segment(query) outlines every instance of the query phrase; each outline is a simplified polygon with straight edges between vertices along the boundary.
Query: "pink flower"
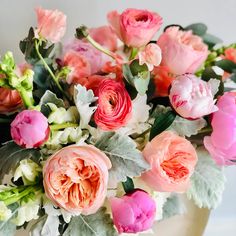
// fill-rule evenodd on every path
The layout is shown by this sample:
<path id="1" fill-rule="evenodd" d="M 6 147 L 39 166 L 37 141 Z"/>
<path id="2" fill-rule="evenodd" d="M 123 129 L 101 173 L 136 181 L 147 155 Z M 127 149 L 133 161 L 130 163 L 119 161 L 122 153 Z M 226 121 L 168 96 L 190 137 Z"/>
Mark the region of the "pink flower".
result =
<path id="1" fill-rule="evenodd" d="M 191 31 L 183 31 L 176 27 L 169 27 L 160 37 L 157 42 L 160 47 L 162 51 L 162 65 L 167 66 L 173 74 L 180 75 L 186 73 L 194 73 L 203 63 L 206 59 L 208 55 L 208 47 L 204 44 L 202 40 L 199 36 L 193 35 Z"/>
<path id="2" fill-rule="evenodd" d="M 214 95 L 218 92 L 219 80 L 213 79 L 207 82 L 204 81 L 194 75 L 187 74 L 178 77 L 172 81 L 169 97 L 172 106 L 180 116 L 190 119 L 196 119 L 206 115 L 208 115 L 218 110 L 217 106 L 215 104 Z"/>
<path id="3" fill-rule="evenodd" d="M 224 58 L 233 62 L 236 63 L 236 49 L 234 48 L 230 48 L 226 49 L 224 53 L 225 55 L 225 57 Z"/>
<path id="4" fill-rule="evenodd" d="M 110 199 L 112 211 L 113 219 L 115 225 L 119 233 L 136 233 L 141 232 L 147 230 L 151 228 L 153 224 L 156 212 L 156 205 L 154 200 L 145 192 L 141 190 L 135 190 L 133 193 L 124 195 L 122 198 L 112 198 Z"/>
<path id="5" fill-rule="evenodd" d="M 117 35 L 127 46 L 134 47 L 138 48 L 147 44 L 151 40 L 154 35 L 159 29 L 162 24 L 162 18 L 156 13 L 145 10 L 131 9 L 126 9 L 121 15 L 116 11 L 110 12 L 107 17 L 110 24 Z"/>
<path id="6" fill-rule="evenodd" d="M 11 124 L 11 135 L 13 140 L 20 146 L 28 148 L 35 148 L 40 146 L 48 139 L 50 131 L 49 128 L 48 124 L 47 119 L 41 112 L 34 110 L 24 110 L 17 115 Z"/>
<path id="7" fill-rule="evenodd" d="M 171 131 L 164 131 L 149 142 L 146 146 L 143 151 L 143 155 L 146 160 L 150 165 L 151 169 L 143 174 L 142 177 L 145 182 L 156 191 L 171 192 L 185 192 L 188 188 L 190 184 L 190 178 L 193 173 L 197 160 L 197 155 L 195 149 L 189 141 L 184 138 L 177 135 Z"/>
<path id="8" fill-rule="evenodd" d="M 219 110 L 213 114 L 211 123 L 213 130 L 211 136 L 204 137 L 204 144 L 206 148 L 209 152 L 212 157 L 216 162 L 217 164 L 222 165 L 236 165 L 236 138 L 235 140 L 236 134 L 236 93 L 226 93 L 217 101 L 217 106 Z"/>
<path id="9" fill-rule="evenodd" d="M 37 7 L 39 8 L 36 8 L 37 19 L 38 23 L 37 30 L 38 35 L 52 42 L 52 43 L 56 43 L 60 41 L 63 36 L 64 36 L 66 28 L 66 16 L 61 12 L 57 10 L 50 10 L 42 9 L 41 7 Z"/>
<path id="10" fill-rule="evenodd" d="M 161 50 L 158 45 L 154 44 L 155 43 L 151 43 L 147 45 L 146 46 L 143 51 L 139 52 L 138 57 L 139 55 L 139 64 L 141 65 L 146 64 L 148 67 L 149 71 L 152 71 L 154 67 L 154 66 L 158 66 L 161 62 L 162 59 Z"/>
<path id="11" fill-rule="evenodd" d="M 52 200 L 56 205 L 75 215 L 82 214 L 87 215 L 95 213 L 103 204 L 107 191 L 108 175 L 108 171 L 111 167 L 111 163 L 108 157 L 98 149 L 90 145 L 81 146 L 71 145 L 61 149 L 47 160 L 43 170 L 45 192 L 48 198 Z"/>
<path id="12" fill-rule="evenodd" d="M 125 125 L 128 121 L 131 116 L 132 106 L 131 98 L 126 90 L 124 85 L 122 82 L 118 82 L 112 79 L 106 79 L 101 82 L 95 92 L 95 95 L 98 96 L 98 106 L 96 111 L 94 115 L 94 120 L 98 127 L 104 130 L 115 130 Z"/>

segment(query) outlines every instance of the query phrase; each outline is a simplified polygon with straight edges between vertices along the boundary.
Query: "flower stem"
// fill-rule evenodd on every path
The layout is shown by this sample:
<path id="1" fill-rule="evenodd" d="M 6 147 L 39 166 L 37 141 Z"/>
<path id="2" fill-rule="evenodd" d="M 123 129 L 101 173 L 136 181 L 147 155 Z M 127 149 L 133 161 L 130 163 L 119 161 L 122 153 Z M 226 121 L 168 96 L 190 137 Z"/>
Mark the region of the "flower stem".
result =
<path id="1" fill-rule="evenodd" d="M 130 61 L 134 59 L 135 59 L 135 58 L 138 53 L 138 49 L 136 48 L 132 48 L 131 51 L 129 59 Z"/>
<path id="2" fill-rule="evenodd" d="M 68 123 L 70 122 L 61 124 L 50 125 L 50 130 L 52 131 L 64 129 L 70 127 L 78 127 L 79 125 L 75 123 Z"/>
<path id="3" fill-rule="evenodd" d="M 22 87 L 18 89 L 17 89 L 20 94 L 21 97 L 24 104 L 25 108 L 30 108 L 34 106 L 34 101 L 32 97 L 32 91 L 29 91 L 31 92 L 31 96 L 29 96 L 29 92 L 27 91 L 23 88 Z"/>

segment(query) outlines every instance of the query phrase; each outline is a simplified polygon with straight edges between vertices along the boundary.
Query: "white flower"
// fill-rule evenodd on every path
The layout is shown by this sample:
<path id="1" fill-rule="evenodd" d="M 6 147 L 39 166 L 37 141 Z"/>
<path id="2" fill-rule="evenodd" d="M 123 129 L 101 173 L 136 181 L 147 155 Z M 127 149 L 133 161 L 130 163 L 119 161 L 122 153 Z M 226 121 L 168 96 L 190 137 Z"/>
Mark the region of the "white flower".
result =
<path id="1" fill-rule="evenodd" d="M 8 208 L 7 207 L 4 203 L 5 202 L 0 201 L 0 221 L 7 221 L 12 215 L 12 213 L 10 209 Z"/>

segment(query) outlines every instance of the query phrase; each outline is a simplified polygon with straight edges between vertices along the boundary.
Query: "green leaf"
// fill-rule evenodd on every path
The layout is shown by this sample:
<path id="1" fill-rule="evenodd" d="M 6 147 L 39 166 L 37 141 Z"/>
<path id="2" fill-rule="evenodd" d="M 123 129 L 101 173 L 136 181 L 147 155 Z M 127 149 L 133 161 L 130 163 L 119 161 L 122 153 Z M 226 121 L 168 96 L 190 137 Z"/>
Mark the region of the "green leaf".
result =
<path id="1" fill-rule="evenodd" d="M 193 34 L 200 36 L 203 36 L 207 31 L 207 26 L 205 24 L 201 23 L 195 23 L 190 25 L 186 27 L 185 26 L 185 30 L 192 30 Z"/>
<path id="2" fill-rule="evenodd" d="M 122 65 L 123 75 L 124 77 L 129 84 L 133 85 L 133 77 L 132 73 L 128 64 L 124 64 Z"/>
<path id="3" fill-rule="evenodd" d="M 225 71 L 229 73 L 233 73 L 234 71 L 235 69 L 236 71 L 236 63 L 233 62 L 229 60 L 223 59 L 224 60 L 217 61 L 216 60 L 215 65 L 219 67 Z"/>
<path id="4" fill-rule="evenodd" d="M 49 80 L 50 76 L 48 71 L 46 70 L 45 66 L 40 63 L 36 63 L 33 68 L 34 72 L 34 76 L 33 79 L 36 84 L 41 88 L 45 88 L 44 89 L 49 87 Z"/>
<path id="5" fill-rule="evenodd" d="M 95 146 L 102 151 L 109 157 L 113 167 L 109 170 L 110 180 L 113 183 L 117 183 L 121 181 L 126 181 L 128 176 L 131 178 L 136 176 L 140 176 L 142 172 L 146 171 L 149 167 L 148 163 L 144 159 L 140 151 L 136 148 L 136 144 L 130 137 L 116 133 L 112 132 L 107 132 L 96 142 Z"/>
<path id="6" fill-rule="evenodd" d="M 125 192 L 128 193 L 132 192 L 133 191 L 135 187 L 134 188 L 134 183 L 132 179 L 128 177 L 127 176 L 127 180 L 124 182 L 122 182 L 123 187 Z"/>
<path id="7" fill-rule="evenodd" d="M 102 207 L 96 214 L 94 214 L 86 216 L 81 215 L 79 216 L 73 217 L 66 230 L 63 236 L 116 236 L 118 235 L 114 227 L 112 219 L 111 220 L 110 215 L 105 213 L 106 212 L 106 208 Z"/>
<path id="8" fill-rule="evenodd" d="M 191 178 L 191 186 L 187 192 L 188 199 L 193 199 L 195 203 L 198 207 L 202 208 L 202 207 L 211 209 L 217 207 L 221 201 L 224 188 L 226 180 L 225 176 L 224 176 L 222 167 L 217 166 L 216 164 L 204 147 L 199 147 L 201 148 L 197 148 L 198 158 L 198 162 L 196 167 L 194 173 Z"/>
<path id="9" fill-rule="evenodd" d="M 214 70 L 213 71 L 212 67 L 206 67 L 202 74 L 202 80 L 207 81 L 208 81 L 213 78 L 214 80 L 214 78 L 217 79 L 221 79 L 221 76 L 216 74 Z"/>
<path id="10" fill-rule="evenodd" d="M 148 71 L 148 68 L 146 64 L 141 65 L 140 66 L 139 61 L 137 58 L 135 61 L 134 59 L 130 65 L 130 69 L 132 74 L 133 75 L 135 76 L 142 72 L 144 72 Z"/>
<path id="11" fill-rule="evenodd" d="M 222 43 L 222 40 L 219 38 L 213 35 L 207 33 L 202 37 L 204 42 L 205 43 L 211 48 L 215 46 L 217 44 Z"/>

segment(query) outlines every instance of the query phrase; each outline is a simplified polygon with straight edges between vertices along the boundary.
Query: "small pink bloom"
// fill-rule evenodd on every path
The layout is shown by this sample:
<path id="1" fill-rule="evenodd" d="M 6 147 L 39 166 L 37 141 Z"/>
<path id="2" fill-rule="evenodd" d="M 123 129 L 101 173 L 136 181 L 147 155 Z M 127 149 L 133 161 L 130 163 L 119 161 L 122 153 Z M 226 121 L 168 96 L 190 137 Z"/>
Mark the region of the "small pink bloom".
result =
<path id="1" fill-rule="evenodd" d="M 38 35 L 52 42 L 52 43 L 56 43 L 60 41 L 63 36 L 64 36 L 66 28 L 66 16 L 61 12 L 57 10 L 50 10 L 42 9 L 41 7 L 37 7 L 39 8 L 36 8 L 37 20 L 38 21 L 37 30 Z"/>
<path id="2" fill-rule="evenodd" d="M 224 53 L 225 55 L 224 59 L 230 60 L 231 61 L 235 63 L 236 63 L 236 49 L 234 48 L 229 48 L 227 49 L 226 49 Z"/>
<path id="3" fill-rule="evenodd" d="M 215 160 L 217 164 L 222 165 L 236 165 L 236 138 L 235 140 L 236 134 L 236 93 L 226 93 L 217 101 L 217 106 L 219 110 L 212 115 L 212 119 L 211 123 L 213 130 L 211 136 L 204 137 L 204 144 L 206 148 L 209 152 L 214 160 Z"/>
<path id="4" fill-rule="evenodd" d="M 90 145 L 79 146 L 75 145 L 71 145 L 61 149 L 47 160 L 43 170 L 43 176 L 45 192 L 48 198 L 52 200 L 54 204 L 73 214 L 77 215 L 82 214 L 86 215 L 93 214 L 102 206 L 107 193 L 108 175 L 108 171 L 111 167 L 111 163 L 108 157 L 98 149 Z"/>
<path id="5" fill-rule="evenodd" d="M 172 82 L 170 91 L 169 96 L 170 101 L 172 106 L 181 117 L 192 119 L 196 119 L 206 115 L 208 115 L 218 110 L 217 105 L 216 107 L 215 102 L 214 95 L 218 92 L 219 81 L 215 79 L 211 79 L 210 81 L 206 82 L 195 76 L 196 75 L 187 74 L 185 75 L 179 76 L 174 80 Z"/>
<path id="6" fill-rule="evenodd" d="M 158 66 L 161 62 L 162 58 L 161 51 L 160 47 L 157 44 L 151 43 L 147 45 L 146 45 L 143 51 L 139 52 L 138 57 L 139 55 L 139 64 L 141 65 L 146 64 L 148 67 L 149 71 L 152 71 L 154 67 L 154 66 Z"/>
<path id="7" fill-rule="evenodd" d="M 131 9 L 126 9 L 121 15 L 116 11 L 110 12 L 107 17 L 110 24 L 117 35 L 127 46 L 134 47 L 138 48 L 147 44 L 152 38 L 159 29 L 162 24 L 162 18 L 156 13 L 145 10 Z"/>
<path id="8" fill-rule="evenodd" d="M 50 131 L 49 128 L 48 124 L 47 119 L 41 112 L 34 110 L 24 110 L 17 115 L 11 124 L 11 135 L 13 140 L 20 146 L 27 148 L 35 148 L 40 146 L 48 139 Z"/>
<path id="9" fill-rule="evenodd" d="M 173 74 L 180 75 L 186 73 L 194 73 L 203 63 L 206 59 L 208 55 L 208 49 L 207 45 L 205 45 L 200 37 L 192 34 L 192 31 L 183 31 L 176 27 L 169 27 L 160 37 L 157 42 L 160 47 L 162 51 L 162 65 L 167 66 Z"/>
<path id="10" fill-rule="evenodd" d="M 145 192 L 141 190 L 135 190 L 132 194 L 127 194 L 120 198 L 112 198 L 110 199 L 112 211 L 113 219 L 115 225 L 119 233 L 136 233 L 148 230 L 152 227 L 156 213 L 156 205 L 154 200 Z"/>

